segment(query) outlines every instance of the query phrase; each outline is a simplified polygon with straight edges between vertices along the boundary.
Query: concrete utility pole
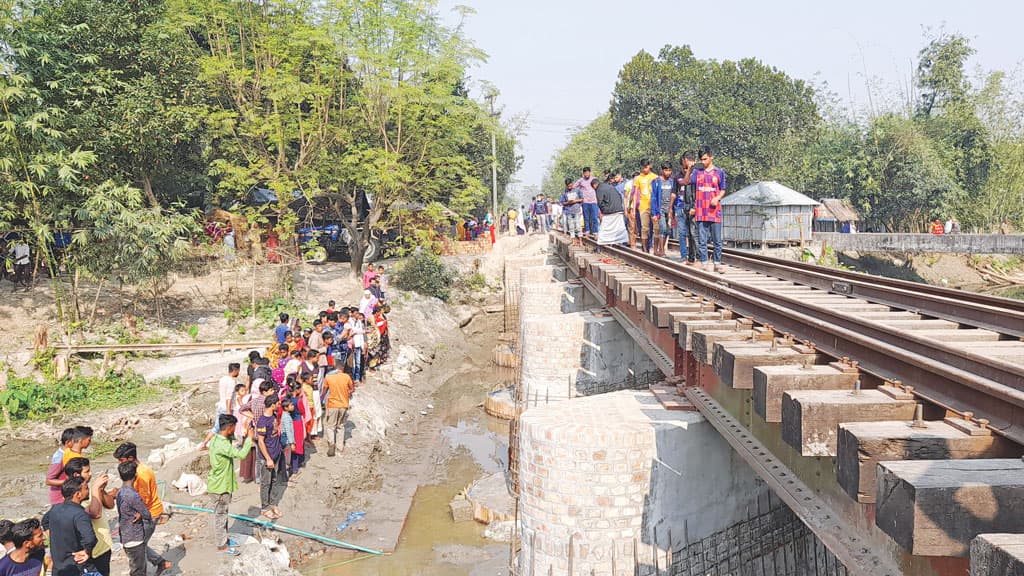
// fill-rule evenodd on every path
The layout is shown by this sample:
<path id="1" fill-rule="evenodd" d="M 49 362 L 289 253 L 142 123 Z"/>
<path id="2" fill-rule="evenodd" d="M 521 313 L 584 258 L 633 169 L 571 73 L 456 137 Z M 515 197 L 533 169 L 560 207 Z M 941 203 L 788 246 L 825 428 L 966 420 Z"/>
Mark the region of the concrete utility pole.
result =
<path id="1" fill-rule="evenodd" d="M 496 145 L 496 126 L 491 129 L 492 175 L 492 217 L 497 220 L 498 216 L 498 210 L 497 199 L 498 195 Z M 485 97 L 488 102 L 490 110 L 490 116 L 496 119 L 497 115 L 494 109 L 494 103 L 496 96 L 496 92 L 491 92 Z"/>
<path id="2" fill-rule="evenodd" d="M 492 128 L 491 139 L 492 161 L 492 217 L 497 218 L 498 209 L 497 206 L 497 191 L 498 187 L 497 180 L 496 140 L 495 130 Z"/>

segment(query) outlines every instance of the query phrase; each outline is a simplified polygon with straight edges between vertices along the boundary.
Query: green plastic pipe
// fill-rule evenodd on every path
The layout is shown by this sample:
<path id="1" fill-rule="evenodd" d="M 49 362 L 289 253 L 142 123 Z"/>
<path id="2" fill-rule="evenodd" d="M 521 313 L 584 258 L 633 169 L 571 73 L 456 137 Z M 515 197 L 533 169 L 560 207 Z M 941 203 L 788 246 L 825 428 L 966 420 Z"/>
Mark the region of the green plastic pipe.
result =
<path id="1" fill-rule="evenodd" d="M 305 537 L 322 543 L 376 555 L 383 555 L 382 551 L 365 548 L 359 546 L 301 530 L 278 525 L 272 522 L 235 514 L 227 514 L 231 518 L 241 520 L 273 530 L 297 536 Z M 197 512 L 216 513 L 211 509 L 172 503 L 166 503 L 169 507 Z"/>

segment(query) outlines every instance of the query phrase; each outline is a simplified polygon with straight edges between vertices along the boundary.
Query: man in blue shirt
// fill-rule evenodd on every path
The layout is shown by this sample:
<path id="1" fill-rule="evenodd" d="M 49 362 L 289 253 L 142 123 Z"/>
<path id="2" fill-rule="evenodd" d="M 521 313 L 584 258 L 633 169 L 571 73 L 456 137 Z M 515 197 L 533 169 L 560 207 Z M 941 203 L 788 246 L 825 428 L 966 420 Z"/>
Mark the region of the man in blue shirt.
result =
<path id="1" fill-rule="evenodd" d="M 283 344 L 286 340 L 286 335 L 290 330 L 288 325 L 289 317 L 288 313 L 281 313 L 279 316 L 280 323 L 275 329 L 275 338 L 277 344 Z"/>
<path id="2" fill-rule="evenodd" d="M 665 250 L 670 233 L 669 222 L 671 218 L 673 204 L 675 200 L 675 181 L 672 177 L 671 167 L 667 164 L 662 164 L 660 168 L 660 177 L 652 182 L 650 206 L 651 218 L 657 230 L 652 230 L 652 235 L 655 239 L 653 243 L 653 252 L 655 256 L 665 256 Z"/>
<path id="3" fill-rule="evenodd" d="M 0 576 L 39 576 L 42 572 L 45 556 L 45 545 L 44 534 L 39 520 L 35 518 L 29 518 L 20 521 L 13 525 L 12 532 L 12 542 L 15 547 L 0 560 Z"/>

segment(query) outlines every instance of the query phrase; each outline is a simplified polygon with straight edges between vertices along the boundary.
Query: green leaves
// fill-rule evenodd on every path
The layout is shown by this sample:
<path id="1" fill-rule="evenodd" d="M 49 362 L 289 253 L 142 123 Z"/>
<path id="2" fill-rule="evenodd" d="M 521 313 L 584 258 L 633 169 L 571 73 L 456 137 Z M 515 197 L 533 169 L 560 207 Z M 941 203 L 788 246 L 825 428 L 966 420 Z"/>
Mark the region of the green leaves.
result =
<path id="1" fill-rule="evenodd" d="M 762 178 L 776 166 L 788 160 L 784 156 L 789 140 L 802 138 L 810 133 L 820 120 L 814 100 L 813 90 L 802 81 L 789 78 L 786 74 L 755 59 L 749 58 L 734 62 L 697 59 L 689 48 L 665 46 L 656 59 L 645 52 L 638 53 L 620 72 L 613 96 L 611 111 L 613 128 L 639 142 L 649 141 L 653 145 L 646 151 L 656 160 L 670 161 L 673 166 L 682 151 L 709 144 L 716 152 L 716 163 L 726 168 L 736 188 L 745 182 Z"/>

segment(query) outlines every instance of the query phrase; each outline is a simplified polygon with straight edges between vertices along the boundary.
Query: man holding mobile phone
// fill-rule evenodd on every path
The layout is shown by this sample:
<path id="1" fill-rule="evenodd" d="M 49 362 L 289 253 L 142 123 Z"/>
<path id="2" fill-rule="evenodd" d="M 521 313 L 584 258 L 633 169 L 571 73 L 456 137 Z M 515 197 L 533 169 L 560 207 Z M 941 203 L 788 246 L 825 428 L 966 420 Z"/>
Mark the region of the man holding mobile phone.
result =
<path id="1" fill-rule="evenodd" d="M 234 461 L 246 458 L 253 446 L 254 427 L 247 427 L 245 431 L 245 439 L 240 449 L 234 446 L 232 440 L 238 420 L 233 414 L 221 414 L 218 418 L 218 431 L 209 444 L 209 454 L 211 469 L 207 479 L 207 491 L 213 499 L 214 517 L 212 524 L 214 540 L 218 553 L 237 557 L 236 543 L 229 540 L 227 531 L 229 506 L 233 494 L 238 488 Z"/>

